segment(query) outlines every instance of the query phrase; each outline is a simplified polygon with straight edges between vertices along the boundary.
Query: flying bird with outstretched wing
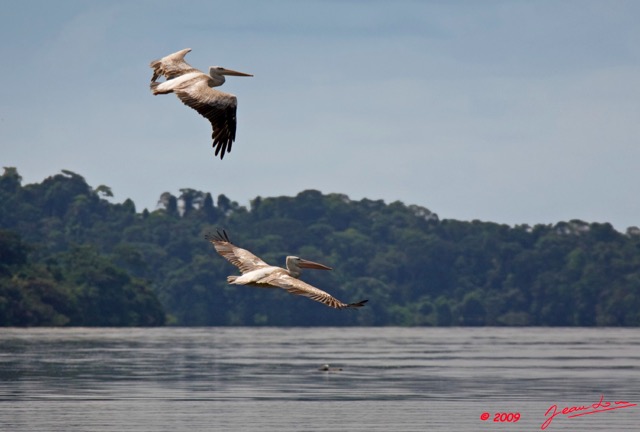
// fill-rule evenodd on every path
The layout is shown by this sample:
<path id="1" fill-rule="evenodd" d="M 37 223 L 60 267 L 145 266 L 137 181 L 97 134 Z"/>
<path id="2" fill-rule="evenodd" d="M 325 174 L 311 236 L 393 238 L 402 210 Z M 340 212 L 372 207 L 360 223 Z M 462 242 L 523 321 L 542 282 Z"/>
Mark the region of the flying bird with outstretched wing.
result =
<path id="1" fill-rule="evenodd" d="M 150 87 L 153 95 L 173 93 L 186 105 L 192 108 L 210 121 L 213 129 L 212 137 L 216 155 L 222 159 L 226 153 L 231 151 L 232 144 L 235 140 L 236 130 L 236 122 L 237 100 L 236 96 L 212 88 L 220 86 L 225 82 L 225 76 L 254 76 L 248 74 L 216 66 L 210 67 L 208 75 L 185 62 L 184 57 L 192 49 L 188 48 L 151 62 L 150 66 L 153 70 Z M 160 82 L 156 81 L 161 76 L 167 80 Z"/>
<path id="2" fill-rule="evenodd" d="M 212 243 L 219 254 L 239 269 L 242 275 L 238 276 L 228 276 L 227 280 L 230 284 L 243 285 L 248 285 L 267 288 L 281 288 L 292 294 L 301 295 L 336 309 L 357 308 L 362 307 L 369 300 L 364 300 L 354 303 L 344 303 L 327 293 L 300 280 L 301 269 L 306 268 L 326 270 L 331 270 L 330 267 L 294 256 L 286 256 L 286 269 L 279 267 L 271 266 L 247 250 L 238 247 L 231 242 L 225 230 L 214 235 L 206 235 L 205 238 Z"/>

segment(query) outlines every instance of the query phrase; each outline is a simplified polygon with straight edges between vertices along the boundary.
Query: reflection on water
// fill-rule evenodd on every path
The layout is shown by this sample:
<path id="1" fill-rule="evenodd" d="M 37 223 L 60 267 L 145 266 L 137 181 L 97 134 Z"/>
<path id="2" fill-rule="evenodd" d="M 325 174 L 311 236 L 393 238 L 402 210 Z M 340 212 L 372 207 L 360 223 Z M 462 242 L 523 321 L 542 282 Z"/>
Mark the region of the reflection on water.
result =
<path id="1" fill-rule="evenodd" d="M 274 430 L 283 431 L 314 430 L 461 430 L 540 430 L 545 411 L 554 403 L 562 407 L 594 404 L 602 397 L 640 403 L 640 334 L 636 329 L 474 328 L 159 328 L 155 329 L 3 329 L 0 338 L 0 424 L 12 427 L 8 430 L 102 430 L 109 431 L 184 430 Z M 555 418 L 547 430 L 637 430 L 640 418 L 639 406 L 574 418 Z M 491 422 L 497 412 L 521 413 L 519 423 L 499 424 Z M 337 371 L 318 371 L 324 363 L 343 370 Z M 492 414 L 489 421 L 479 419 L 483 411 Z"/>

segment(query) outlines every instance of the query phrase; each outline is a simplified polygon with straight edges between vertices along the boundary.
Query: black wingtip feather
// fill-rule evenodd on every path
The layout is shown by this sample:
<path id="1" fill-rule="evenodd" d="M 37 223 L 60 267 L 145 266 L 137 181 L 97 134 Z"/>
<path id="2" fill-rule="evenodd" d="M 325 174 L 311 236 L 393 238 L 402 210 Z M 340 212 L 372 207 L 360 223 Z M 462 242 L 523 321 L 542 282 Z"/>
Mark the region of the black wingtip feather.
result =
<path id="1" fill-rule="evenodd" d="M 358 302 L 349 304 L 348 307 L 351 308 L 356 308 L 363 307 L 368 301 L 368 299 Z"/>
<path id="2" fill-rule="evenodd" d="M 224 138 L 220 139 L 216 137 L 215 133 L 212 135 L 213 141 L 212 147 L 215 147 L 214 156 L 219 156 L 222 161 L 226 153 L 230 153 L 231 149 L 232 141 L 227 139 L 225 143 Z"/>
<path id="3" fill-rule="evenodd" d="M 213 147 L 215 147 L 214 155 L 217 156 L 219 156 L 221 160 L 224 158 L 225 152 L 225 147 L 224 143 L 220 142 L 217 142 L 217 144 L 214 140 Z"/>
<path id="4" fill-rule="evenodd" d="M 205 234 L 204 238 L 209 241 L 213 242 L 214 241 L 221 241 L 225 242 L 232 243 L 230 240 L 228 235 L 224 229 L 223 228 L 221 232 L 220 229 L 216 229 L 216 233 L 214 234 Z"/>

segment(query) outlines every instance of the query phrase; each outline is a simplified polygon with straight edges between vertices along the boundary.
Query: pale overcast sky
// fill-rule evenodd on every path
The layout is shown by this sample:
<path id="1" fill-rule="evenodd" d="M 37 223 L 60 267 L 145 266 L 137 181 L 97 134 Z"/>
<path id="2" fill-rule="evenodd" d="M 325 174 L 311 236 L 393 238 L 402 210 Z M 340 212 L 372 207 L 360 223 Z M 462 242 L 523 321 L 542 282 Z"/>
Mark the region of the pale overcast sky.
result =
<path id="1" fill-rule="evenodd" d="M 345 194 L 355 200 L 366 198 L 424 206 L 445 219 L 493 221 L 512 225 L 546 223 L 579 219 L 589 222 L 611 222 L 619 231 L 640 223 L 640 2 L 608 0 L 464 1 L 72 1 L 3 1 L 0 19 L 0 163 L 16 167 L 27 185 L 68 169 L 85 177 L 91 186 L 111 186 L 117 203 L 131 197 L 138 210 L 155 208 L 160 194 L 188 188 L 224 195 L 244 205 L 257 196 L 292 196 L 306 189 Z M 210 123 L 171 95 L 151 96 L 149 61 L 187 47 L 193 48 L 186 61 L 203 70 L 214 64 L 254 74 L 253 78 L 230 77 L 221 89 L 235 94 L 239 100 L 237 141 L 223 161 L 213 156 Z"/>

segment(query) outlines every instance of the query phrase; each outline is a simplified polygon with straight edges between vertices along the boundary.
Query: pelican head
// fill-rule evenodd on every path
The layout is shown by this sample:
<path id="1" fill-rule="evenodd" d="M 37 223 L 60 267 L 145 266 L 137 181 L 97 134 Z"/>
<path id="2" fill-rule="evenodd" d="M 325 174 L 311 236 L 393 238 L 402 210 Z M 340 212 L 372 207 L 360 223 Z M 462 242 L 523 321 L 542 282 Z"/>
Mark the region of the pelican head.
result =
<path id="1" fill-rule="evenodd" d="M 310 261 L 300 258 L 296 256 L 287 256 L 286 261 L 286 266 L 290 274 L 294 277 L 299 277 L 302 268 L 316 269 L 323 270 L 332 270 L 332 268 L 316 262 Z"/>
<path id="2" fill-rule="evenodd" d="M 209 74 L 212 79 L 215 83 L 216 87 L 222 85 L 225 81 L 225 75 L 230 76 L 239 76 L 252 77 L 253 75 L 240 72 L 228 69 L 218 66 L 211 66 L 209 69 Z"/>

